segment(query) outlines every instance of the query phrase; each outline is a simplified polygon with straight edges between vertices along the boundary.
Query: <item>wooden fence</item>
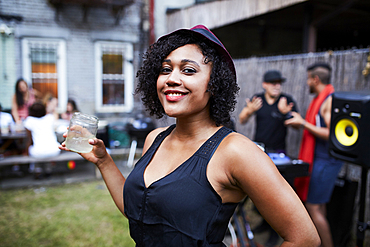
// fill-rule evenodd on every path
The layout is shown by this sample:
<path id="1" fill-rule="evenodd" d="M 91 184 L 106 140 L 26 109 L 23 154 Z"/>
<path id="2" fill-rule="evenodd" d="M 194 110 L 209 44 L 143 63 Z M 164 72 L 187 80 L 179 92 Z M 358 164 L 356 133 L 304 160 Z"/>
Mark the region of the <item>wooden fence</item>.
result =
<path id="1" fill-rule="evenodd" d="M 313 97 L 309 92 L 306 82 L 307 78 L 307 74 L 306 70 L 308 66 L 316 62 L 328 62 L 332 67 L 332 71 L 331 82 L 337 91 L 370 90 L 370 75 L 365 77 L 362 73 L 366 65 L 369 49 L 356 49 L 352 50 L 303 54 L 253 58 L 234 60 L 236 68 L 239 87 L 241 88 L 238 98 L 237 106 L 232 116 L 236 124 L 236 130 L 253 140 L 255 125 L 254 115 L 245 126 L 238 123 L 238 115 L 245 105 L 245 99 L 250 97 L 259 92 L 263 92 L 262 83 L 263 74 L 268 70 L 275 69 L 281 71 L 283 77 L 288 78 L 282 87 L 282 92 L 292 95 L 297 104 L 298 109 L 302 116 L 305 116 L 307 108 Z M 289 127 L 287 139 L 287 154 L 297 158 L 300 145 L 302 130 L 295 130 Z"/>

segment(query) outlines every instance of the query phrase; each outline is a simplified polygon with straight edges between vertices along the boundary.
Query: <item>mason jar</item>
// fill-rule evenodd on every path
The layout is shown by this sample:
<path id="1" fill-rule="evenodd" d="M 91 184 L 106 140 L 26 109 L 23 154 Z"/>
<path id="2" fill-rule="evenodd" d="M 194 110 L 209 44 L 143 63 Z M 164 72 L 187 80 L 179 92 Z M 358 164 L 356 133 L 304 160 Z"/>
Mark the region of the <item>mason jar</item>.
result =
<path id="1" fill-rule="evenodd" d="M 70 121 L 69 128 L 66 139 L 65 143 L 66 147 L 72 151 L 80 153 L 87 153 L 92 150 L 93 146 L 88 143 L 88 140 L 95 138 L 97 133 L 99 120 L 96 116 L 85 114 L 79 112 L 75 112 L 72 117 Z"/>

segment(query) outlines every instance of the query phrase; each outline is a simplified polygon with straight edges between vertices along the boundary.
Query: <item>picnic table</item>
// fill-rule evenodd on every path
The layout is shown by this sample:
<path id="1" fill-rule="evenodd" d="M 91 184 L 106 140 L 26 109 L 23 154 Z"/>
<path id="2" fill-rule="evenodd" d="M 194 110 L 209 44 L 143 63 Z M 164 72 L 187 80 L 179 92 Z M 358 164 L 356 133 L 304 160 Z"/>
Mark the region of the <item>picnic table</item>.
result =
<path id="1" fill-rule="evenodd" d="M 27 140 L 27 134 L 25 130 L 23 131 L 16 132 L 2 133 L 0 135 L 1 145 L 0 148 L 0 154 L 4 153 L 7 148 L 14 142 L 22 148 L 25 148 L 25 143 Z"/>
<path id="2" fill-rule="evenodd" d="M 0 158 L 0 169 L 5 166 L 18 165 L 24 165 L 32 163 L 60 162 L 76 161 L 80 160 L 84 160 L 78 153 L 63 151 L 58 155 L 54 156 L 45 158 L 37 158 L 26 155 L 14 155 Z M 122 149 L 107 149 L 108 153 L 112 156 L 115 161 L 115 158 L 117 162 L 127 158 L 130 153 L 130 148 L 124 148 Z M 140 156 L 142 152 L 142 149 L 136 149 L 135 156 Z M 100 171 L 99 173 L 96 167 L 95 173 L 97 178 L 100 178 Z M 121 165 L 119 162 L 117 165 Z"/>

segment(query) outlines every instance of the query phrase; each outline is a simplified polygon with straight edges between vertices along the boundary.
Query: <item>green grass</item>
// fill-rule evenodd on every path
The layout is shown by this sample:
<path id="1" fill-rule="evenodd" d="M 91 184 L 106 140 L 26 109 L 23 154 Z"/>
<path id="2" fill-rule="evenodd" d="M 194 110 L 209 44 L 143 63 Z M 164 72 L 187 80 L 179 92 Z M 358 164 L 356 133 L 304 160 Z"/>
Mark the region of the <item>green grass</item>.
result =
<path id="1" fill-rule="evenodd" d="M 52 187 L 46 187 L 18 190 L 0 191 L 0 246 L 25 246 L 29 247 L 36 246 L 121 246 L 128 247 L 135 245 L 129 235 L 128 222 L 126 218 L 122 215 L 116 207 L 106 187 L 102 181 L 94 181 L 77 184 L 70 184 Z"/>

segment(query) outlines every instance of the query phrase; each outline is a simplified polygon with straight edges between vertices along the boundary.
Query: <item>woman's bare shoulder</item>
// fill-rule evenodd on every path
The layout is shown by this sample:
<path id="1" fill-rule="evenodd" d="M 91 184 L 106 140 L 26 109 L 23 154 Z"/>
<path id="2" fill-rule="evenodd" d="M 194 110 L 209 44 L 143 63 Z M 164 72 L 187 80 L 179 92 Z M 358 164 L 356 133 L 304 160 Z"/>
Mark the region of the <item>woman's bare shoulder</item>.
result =
<path id="1" fill-rule="evenodd" d="M 222 146 L 224 150 L 228 152 L 232 152 L 234 154 L 245 151 L 246 149 L 253 148 L 257 145 L 247 137 L 239 133 L 233 132 L 226 136 L 222 143 Z"/>
<path id="2" fill-rule="evenodd" d="M 232 133 L 225 137 L 225 138 L 221 144 L 219 149 L 220 153 L 224 158 L 228 160 L 227 164 L 232 164 L 233 168 L 241 167 L 243 169 L 249 167 L 261 166 L 261 163 L 268 163 L 272 161 L 268 157 L 263 150 L 257 146 L 257 144 L 252 141 L 247 137 L 241 134 L 237 133 Z"/>

